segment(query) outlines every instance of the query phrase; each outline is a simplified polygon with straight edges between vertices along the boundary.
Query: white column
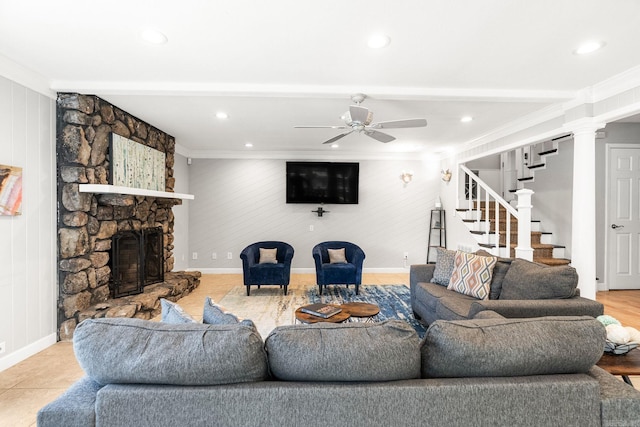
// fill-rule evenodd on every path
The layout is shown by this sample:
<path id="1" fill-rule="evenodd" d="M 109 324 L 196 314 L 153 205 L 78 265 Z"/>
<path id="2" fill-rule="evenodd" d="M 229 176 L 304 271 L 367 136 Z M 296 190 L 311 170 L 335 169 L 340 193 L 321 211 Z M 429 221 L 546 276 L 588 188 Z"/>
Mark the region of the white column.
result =
<path id="1" fill-rule="evenodd" d="M 529 189 L 521 189 L 515 192 L 518 198 L 517 204 L 518 214 L 518 241 L 515 253 L 516 258 L 524 259 L 529 261 L 533 261 L 533 250 L 531 246 L 531 210 L 532 208 L 531 199 L 534 192 Z"/>
<path id="2" fill-rule="evenodd" d="M 597 287 L 596 280 L 596 211 L 595 188 L 595 132 L 606 125 L 599 123 L 594 123 L 589 118 L 565 125 L 573 132 L 574 138 L 572 213 L 571 264 L 577 271 L 579 278 L 578 286 L 583 297 L 595 300 Z"/>

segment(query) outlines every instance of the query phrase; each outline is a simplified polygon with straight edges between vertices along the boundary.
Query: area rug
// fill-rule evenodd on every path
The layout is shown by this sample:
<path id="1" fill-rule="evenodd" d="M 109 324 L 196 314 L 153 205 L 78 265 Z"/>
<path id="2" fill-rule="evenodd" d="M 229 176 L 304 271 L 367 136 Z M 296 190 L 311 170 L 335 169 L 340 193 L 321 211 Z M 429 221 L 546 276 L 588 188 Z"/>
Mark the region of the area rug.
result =
<path id="1" fill-rule="evenodd" d="M 295 310 L 302 305 L 318 302 L 337 304 L 348 302 L 365 302 L 377 304 L 380 308 L 380 313 L 374 317 L 375 322 L 390 319 L 400 319 L 409 323 L 422 339 L 426 331 L 424 326 L 414 319 L 410 303 L 410 289 L 405 285 L 395 285 L 360 285 L 359 295 L 355 295 L 355 286 L 330 286 L 325 288 L 323 295 L 319 297 L 317 286 L 301 287 L 289 287 L 288 295 L 284 296 L 282 290 L 273 286 L 263 286 L 259 290 L 252 286 L 251 296 L 246 296 L 246 290 L 243 286 L 234 288 L 218 303 L 240 317 L 253 320 L 264 339 L 277 326 L 295 324 Z"/>

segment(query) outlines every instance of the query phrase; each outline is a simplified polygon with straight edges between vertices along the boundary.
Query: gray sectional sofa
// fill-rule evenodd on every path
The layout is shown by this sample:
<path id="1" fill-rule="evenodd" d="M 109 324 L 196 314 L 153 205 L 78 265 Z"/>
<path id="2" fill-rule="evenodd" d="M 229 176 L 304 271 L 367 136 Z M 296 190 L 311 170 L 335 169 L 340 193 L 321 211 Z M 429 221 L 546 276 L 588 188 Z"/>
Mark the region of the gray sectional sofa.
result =
<path id="1" fill-rule="evenodd" d="M 410 272 L 411 303 L 415 316 L 426 324 L 430 324 L 436 320 L 455 320 L 472 319 L 483 311 L 491 311 L 507 318 L 522 318 L 548 316 L 587 316 L 596 317 L 603 314 L 603 305 L 596 301 L 580 297 L 577 287 L 578 279 L 575 269 L 569 266 L 550 267 L 520 259 L 498 258 L 493 270 L 490 285 L 489 299 L 483 300 L 447 289 L 447 269 L 443 272 L 444 277 L 438 277 L 437 264 L 429 264 L 411 265 Z M 492 316 L 490 312 L 483 316 Z M 490 255 L 483 251 L 482 255 Z"/>
<path id="2" fill-rule="evenodd" d="M 591 317 L 560 317 L 525 319 L 488 318 L 459 321 L 434 321 L 422 341 L 406 322 L 395 320 L 377 323 L 295 325 L 278 327 L 263 341 L 252 324 L 171 324 L 133 319 L 89 319 L 81 323 L 74 333 L 74 351 L 87 376 L 38 412 L 38 427 L 123 426 L 306 426 L 310 425 L 389 426 L 636 426 L 640 417 L 640 392 L 593 365 L 602 355 L 605 338 L 604 326 Z"/>

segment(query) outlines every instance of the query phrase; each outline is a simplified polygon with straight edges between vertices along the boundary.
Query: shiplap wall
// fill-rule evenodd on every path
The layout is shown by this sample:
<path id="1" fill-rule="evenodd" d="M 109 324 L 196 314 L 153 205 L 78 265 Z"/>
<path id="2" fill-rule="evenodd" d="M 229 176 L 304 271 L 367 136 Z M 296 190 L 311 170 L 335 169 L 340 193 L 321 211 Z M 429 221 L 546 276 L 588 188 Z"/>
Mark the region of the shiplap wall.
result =
<path id="1" fill-rule="evenodd" d="M 0 163 L 23 167 L 23 200 L 21 217 L 0 216 L 0 342 L 5 342 L 6 352 L 0 356 L 0 371 L 56 342 L 56 309 L 57 287 L 56 283 L 55 168 L 55 139 L 54 135 L 55 101 L 0 76 Z"/>
<path id="2" fill-rule="evenodd" d="M 195 200 L 189 203 L 189 236 L 190 258 L 196 252 L 198 259 L 190 259 L 190 269 L 241 269 L 240 251 L 249 244 L 263 240 L 279 240 L 289 242 L 295 249 L 293 269 L 313 269 L 312 249 L 315 244 L 328 240 L 347 240 L 360 245 L 366 253 L 365 270 L 401 270 L 405 268 L 403 253 L 410 253 L 406 265 L 425 262 L 426 256 L 428 215 L 434 204 L 440 188 L 440 170 L 438 161 L 414 160 L 360 160 L 359 205 L 325 205 L 324 209 L 331 211 L 320 218 L 310 211 L 318 208 L 315 204 L 285 204 L 285 160 L 194 159 L 189 171 L 190 192 L 195 195 Z M 411 184 L 404 185 L 400 179 L 402 170 L 413 170 L 415 174 Z M 214 252 L 218 259 L 211 259 Z"/>

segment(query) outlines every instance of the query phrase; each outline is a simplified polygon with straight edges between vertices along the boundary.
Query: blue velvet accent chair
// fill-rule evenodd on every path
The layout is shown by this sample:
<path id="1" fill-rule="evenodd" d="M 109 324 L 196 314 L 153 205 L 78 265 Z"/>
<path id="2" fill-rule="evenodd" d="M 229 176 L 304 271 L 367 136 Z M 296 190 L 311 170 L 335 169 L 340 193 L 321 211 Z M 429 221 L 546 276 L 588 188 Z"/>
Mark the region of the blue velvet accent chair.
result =
<path id="1" fill-rule="evenodd" d="M 257 285 L 258 289 L 263 285 L 279 285 L 281 289 L 284 286 L 284 294 L 287 295 L 287 291 L 290 280 L 290 276 L 291 262 L 294 254 L 294 250 L 292 246 L 286 243 L 278 241 L 264 241 L 251 244 L 244 249 L 240 255 L 243 265 L 243 278 L 248 297 L 250 294 L 250 289 L 251 285 Z M 276 259 L 277 263 L 260 263 L 260 248 L 267 249 L 277 249 Z"/>
<path id="2" fill-rule="evenodd" d="M 363 263 L 365 258 L 365 253 L 360 247 L 353 243 L 341 241 L 328 241 L 317 244 L 312 250 L 312 254 L 315 262 L 317 284 L 319 288 L 319 294 L 322 295 L 324 286 L 335 284 L 346 284 L 348 289 L 349 284 L 355 284 L 355 290 L 356 296 L 359 292 L 359 285 L 361 284 Z M 328 249 L 340 249 L 345 248 L 345 253 L 346 263 L 330 263 Z"/>

